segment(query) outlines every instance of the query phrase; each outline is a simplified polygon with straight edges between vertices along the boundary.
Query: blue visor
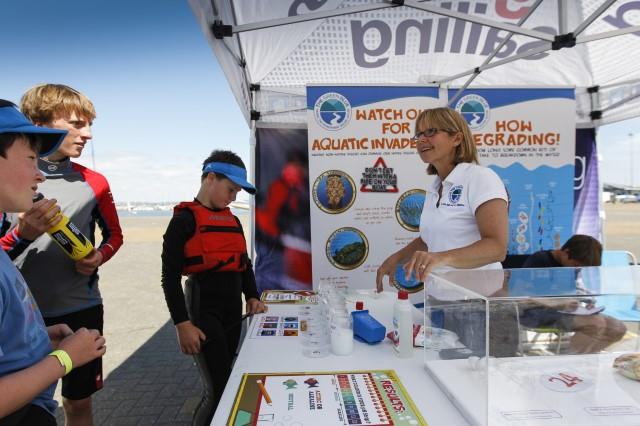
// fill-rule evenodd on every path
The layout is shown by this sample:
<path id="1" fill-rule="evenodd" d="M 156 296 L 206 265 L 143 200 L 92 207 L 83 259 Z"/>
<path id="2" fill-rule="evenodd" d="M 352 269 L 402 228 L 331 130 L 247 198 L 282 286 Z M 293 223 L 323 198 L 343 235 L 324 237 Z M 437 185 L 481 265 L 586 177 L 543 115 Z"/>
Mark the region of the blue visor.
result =
<path id="1" fill-rule="evenodd" d="M 22 133 L 37 138 L 40 143 L 40 147 L 39 156 L 44 157 L 48 156 L 56 151 L 66 135 L 68 131 L 36 126 L 31 122 L 19 111 L 15 105 L 7 101 L 0 100 L 0 133 Z"/>
<path id="2" fill-rule="evenodd" d="M 256 188 L 247 181 L 247 173 L 245 169 L 241 167 L 227 163 L 217 162 L 213 162 L 205 165 L 203 169 L 203 173 L 215 173 L 223 175 L 230 180 L 241 187 L 246 191 L 252 195 L 256 193 Z"/>

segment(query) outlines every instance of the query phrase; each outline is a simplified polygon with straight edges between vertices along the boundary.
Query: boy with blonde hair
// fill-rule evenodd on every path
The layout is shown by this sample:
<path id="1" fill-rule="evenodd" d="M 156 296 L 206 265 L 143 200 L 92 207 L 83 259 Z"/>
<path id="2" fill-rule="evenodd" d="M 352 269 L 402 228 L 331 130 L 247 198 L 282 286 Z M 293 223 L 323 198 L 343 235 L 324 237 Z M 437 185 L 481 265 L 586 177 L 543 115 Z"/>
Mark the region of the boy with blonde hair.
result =
<path id="1" fill-rule="evenodd" d="M 57 324 L 46 328 L 39 310 L 22 276 L 4 251 L 0 251 L 0 425 L 39 425 L 48 426 L 56 424 L 55 415 L 56 403 L 53 399 L 56 381 L 74 368 L 105 354 L 105 341 L 98 331 L 81 328 L 74 333 L 66 324 Z M 31 209 L 35 192 L 44 179 L 36 166 L 36 156 L 54 152 L 67 132 L 33 126 L 12 103 L 0 99 L 0 212 L 19 212 Z"/>
<path id="2" fill-rule="evenodd" d="M 86 96 L 71 87 L 60 84 L 41 84 L 28 90 L 22 97 L 21 108 L 25 115 L 37 125 L 67 131 L 66 135 L 57 150 L 38 160 L 38 167 L 47 180 L 41 184 L 41 191 L 48 198 L 55 198 L 62 211 L 97 248 L 84 258 L 77 261 L 71 259 L 46 235 L 36 238 L 23 253 L 16 257 L 15 262 L 24 276 L 42 312 L 46 324 L 66 323 L 74 330 L 85 327 L 103 331 L 103 306 L 98 284 L 97 268 L 110 259 L 122 245 L 123 237 L 109 185 L 104 176 L 70 160 L 80 156 L 85 146 L 92 139 L 91 126 L 96 114 L 93 104 Z M 98 359 L 64 377 L 62 384 L 63 404 L 67 425 L 92 424 L 92 412 L 91 395 L 103 387 L 102 370 L 102 358 Z M 103 238 L 99 245 L 95 244 L 95 225 L 101 228 Z M 18 217 L 8 217 L 15 227 L 18 223 Z"/>

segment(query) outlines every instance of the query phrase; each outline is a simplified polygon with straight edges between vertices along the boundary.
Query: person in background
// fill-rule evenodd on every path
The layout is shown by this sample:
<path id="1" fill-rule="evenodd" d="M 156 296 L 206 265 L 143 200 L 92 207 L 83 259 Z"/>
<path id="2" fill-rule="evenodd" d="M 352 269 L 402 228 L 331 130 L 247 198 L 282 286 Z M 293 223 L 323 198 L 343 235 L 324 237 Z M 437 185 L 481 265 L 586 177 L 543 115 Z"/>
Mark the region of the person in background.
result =
<path id="1" fill-rule="evenodd" d="M 71 161 L 81 155 L 85 146 L 92 138 L 91 126 L 96 114 L 92 103 L 85 95 L 70 87 L 59 84 L 41 84 L 28 90 L 21 99 L 21 110 L 34 124 L 66 131 L 67 134 L 57 150 L 38 160 L 38 167 L 47 179 L 40 185 L 43 195 L 49 198 L 55 198 L 62 211 L 97 248 L 84 258 L 77 261 L 70 259 L 48 235 L 38 236 L 15 260 L 38 304 L 47 325 L 65 323 L 74 331 L 85 327 L 103 332 L 103 304 L 98 285 L 98 267 L 108 261 L 118 250 L 123 242 L 122 233 L 108 181 L 103 175 Z M 92 425 L 92 395 L 103 387 L 102 359 L 98 358 L 63 378 L 62 383 L 63 406 L 67 425 Z M 11 225 L 9 231 L 20 226 L 20 217 L 8 216 Z M 97 247 L 95 241 L 95 225 L 101 228 L 102 240 Z"/>
<path id="2" fill-rule="evenodd" d="M 55 414 L 56 404 L 53 395 L 57 381 L 71 370 L 103 355 L 106 351 L 105 340 L 97 330 L 79 329 L 74 332 L 65 324 L 57 324 L 46 327 L 41 314 L 22 276 L 4 251 L 0 251 L 0 426 L 32 425 L 49 426 L 56 424 Z M 33 126 L 12 103 L 0 99 L 0 211 L 9 213 L 20 212 L 32 209 L 34 193 L 45 178 L 37 167 L 36 157 L 55 151 L 67 132 Z"/>
<path id="3" fill-rule="evenodd" d="M 524 268 L 565 267 L 596 266 L 600 266 L 603 249 L 601 243 L 592 237 L 587 235 L 576 234 L 569 238 L 561 248 L 556 250 L 542 250 L 532 254 L 526 258 L 522 266 Z"/>
<path id="4" fill-rule="evenodd" d="M 501 268 L 500 261 L 506 257 L 508 237 L 508 197 L 504 184 L 492 170 L 478 164 L 476 147 L 467 123 L 460 114 L 449 108 L 435 108 L 425 110 L 416 118 L 414 139 L 420 160 L 428 164 L 427 173 L 437 177 L 427 189 L 420 224 L 420 236 L 403 248 L 389 256 L 377 270 L 376 283 L 378 292 L 383 290 L 383 278 L 393 279 L 398 264 L 403 264 L 408 279 L 412 271 L 418 280 L 424 281 L 430 271 L 457 268 L 463 269 L 480 268 Z"/>
<path id="5" fill-rule="evenodd" d="M 247 251 L 243 229 L 239 220 L 228 207 L 236 198 L 237 193 L 242 189 L 253 195 L 256 189 L 247 181 L 246 169 L 241 159 L 233 152 L 216 150 L 203 163 L 200 188 L 194 200 L 178 204 L 164 236 L 162 256 L 162 285 L 168 307 L 175 326 L 181 351 L 185 354 L 194 355 L 204 386 L 202 400 L 194 412 L 193 424 L 197 426 L 210 424 L 230 374 L 232 363 L 240 338 L 242 314 L 242 295 L 244 294 L 249 315 L 266 311 L 266 306 L 259 300 L 254 273 Z M 188 275 L 184 293 L 181 283 L 181 275 Z"/>
<path id="6" fill-rule="evenodd" d="M 569 352 L 583 354 L 600 352 L 612 344 L 622 339 L 626 333 L 626 326 L 620 321 L 610 316 L 599 313 L 587 315 L 576 315 L 569 313 L 576 311 L 580 305 L 579 301 L 574 300 L 568 304 L 563 304 L 559 307 L 555 307 L 538 304 L 528 309 L 523 309 L 520 318 L 520 323 L 530 328 L 551 328 L 574 333 L 570 339 Z M 591 266 L 600 266 L 603 248 L 601 243 L 591 236 L 576 234 L 569 238 L 560 249 L 539 251 L 530 255 L 523 264 L 522 268 L 586 267 Z"/>

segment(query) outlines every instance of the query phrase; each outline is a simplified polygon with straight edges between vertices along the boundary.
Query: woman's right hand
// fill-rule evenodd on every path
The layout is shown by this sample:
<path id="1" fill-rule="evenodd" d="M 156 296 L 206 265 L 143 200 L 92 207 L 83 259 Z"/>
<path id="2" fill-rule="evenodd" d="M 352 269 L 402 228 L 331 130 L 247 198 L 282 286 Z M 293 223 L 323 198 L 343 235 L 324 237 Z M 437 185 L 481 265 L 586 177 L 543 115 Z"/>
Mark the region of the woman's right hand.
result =
<path id="1" fill-rule="evenodd" d="M 185 321 L 176 325 L 178 339 L 181 351 L 185 354 L 194 355 L 200 352 L 201 348 L 201 341 L 206 341 L 206 335 L 197 327 L 190 322 L 192 321 Z"/>
<path id="2" fill-rule="evenodd" d="M 65 351 L 72 360 L 73 368 L 79 367 L 95 359 L 104 355 L 106 351 L 105 338 L 101 336 L 99 331 L 94 329 L 90 330 L 86 328 L 80 328 L 77 331 L 61 340 L 57 348 Z"/>
<path id="3" fill-rule="evenodd" d="M 398 262 L 396 254 L 393 254 L 387 258 L 377 270 L 376 279 L 376 288 L 379 293 L 383 291 L 383 278 L 387 275 L 389 285 L 394 278 Z"/>

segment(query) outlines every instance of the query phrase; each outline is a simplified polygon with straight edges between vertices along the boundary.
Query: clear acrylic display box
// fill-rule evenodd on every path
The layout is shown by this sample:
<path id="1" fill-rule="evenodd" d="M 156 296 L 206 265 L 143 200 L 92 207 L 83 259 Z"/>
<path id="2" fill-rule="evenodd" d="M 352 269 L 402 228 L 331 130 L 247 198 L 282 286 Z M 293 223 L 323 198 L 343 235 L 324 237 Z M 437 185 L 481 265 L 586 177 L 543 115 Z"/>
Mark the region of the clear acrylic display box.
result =
<path id="1" fill-rule="evenodd" d="M 623 267 L 555 268 L 453 271 L 431 274 L 425 287 L 425 338 L 424 361 L 429 374 L 472 425 L 582 425 L 640 425 L 640 382 L 624 376 L 613 365 L 615 359 L 624 353 L 640 352 L 640 266 Z"/>

